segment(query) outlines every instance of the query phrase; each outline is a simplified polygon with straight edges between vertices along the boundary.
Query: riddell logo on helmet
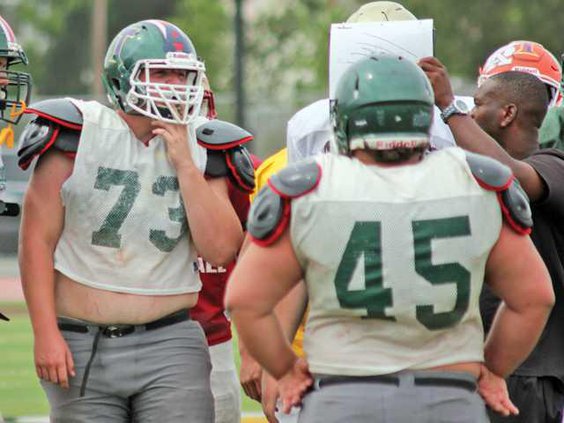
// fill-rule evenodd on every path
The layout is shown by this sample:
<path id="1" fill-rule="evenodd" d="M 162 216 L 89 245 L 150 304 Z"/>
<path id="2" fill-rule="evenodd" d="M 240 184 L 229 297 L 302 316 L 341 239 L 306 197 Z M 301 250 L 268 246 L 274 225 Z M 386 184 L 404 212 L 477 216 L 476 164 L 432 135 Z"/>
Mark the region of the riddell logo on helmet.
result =
<path id="1" fill-rule="evenodd" d="M 427 144 L 429 140 L 425 137 L 423 137 L 412 139 L 377 139 L 364 137 L 361 137 L 350 140 L 350 149 L 353 150 L 363 149 L 382 150 L 405 149 L 412 149 Z"/>
<path id="2" fill-rule="evenodd" d="M 414 148 L 421 144 L 421 140 L 381 140 L 376 142 L 376 148 L 380 150 L 387 149 L 394 149 L 405 148 L 407 149 Z"/>
<path id="3" fill-rule="evenodd" d="M 540 74 L 539 70 L 535 68 L 522 66 L 515 66 L 511 69 L 514 71 L 532 74 L 538 77 Z"/>
<path id="4" fill-rule="evenodd" d="M 173 52 L 168 52 L 167 51 L 166 58 L 172 61 L 175 60 L 180 60 L 193 59 L 195 58 L 193 54 L 187 53 L 180 51 L 177 51 Z"/>

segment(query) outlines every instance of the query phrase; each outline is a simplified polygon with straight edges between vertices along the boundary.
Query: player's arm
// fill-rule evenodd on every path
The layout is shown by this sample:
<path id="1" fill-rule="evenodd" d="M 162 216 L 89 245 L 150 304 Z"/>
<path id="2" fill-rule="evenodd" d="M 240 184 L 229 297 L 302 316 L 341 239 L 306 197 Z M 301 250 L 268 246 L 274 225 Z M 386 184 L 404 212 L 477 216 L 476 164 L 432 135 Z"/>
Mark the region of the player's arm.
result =
<path id="1" fill-rule="evenodd" d="M 228 191 L 228 186 L 226 178 L 217 178 L 206 180 L 201 173 L 180 171 L 178 176 L 191 234 L 198 252 L 205 260 L 215 265 L 227 265 L 235 258 L 241 244 L 243 236 L 241 224 L 229 200 Z"/>
<path id="2" fill-rule="evenodd" d="M 56 98 L 34 103 L 27 108 L 25 113 L 35 115 L 35 119 L 27 124 L 19 139 L 18 156 L 18 165 L 24 170 L 28 168 L 34 160 L 38 159 L 25 194 L 19 241 L 19 259 L 21 279 L 34 333 L 34 354 L 37 376 L 67 388 L 69 375 L 74 376 L 74 365 L 70 351 L 57 327 L 55 305 L 55 288 L 54 251 L 62 230 L 64 221 L 64 209 L 61 199 L 61 188 L 65 180 L 71 175 L 82 128 L 82 115 L 69 99 Z"/>
<path id="3" fill-rule="evenodd" d="M 541 178 L 530 164 L 514 159 L 468 115 L 455 115 L 448 119 L 448 125 L 455 138 L 457 145 L 467 150 L 494 158 L 509 167 L 527 194 L 531 201 L 535 201 L 543 197 L 545 190 L 545 186 Z M 439 60 L 433 57 L 420 59 L 419 64 L 425 72 L 432 84 L 435 95 L 435 103 L 442 110 L 448 106 L 454 100 L 454 96 L 446 68 Z"/>
<path id="4" fill-rule="evenodd" d="M 262 247 L 253 243 L 247 249 L 236 265 L 227 288 L 226 297 L 226 307 L 229 311 L 236 326 L 240 338 L 252 356 L 270 373 L 278 379 L 287 373 L 297 359 L 274 311 L 276 304 L 298 284 L 301 279 L 301 269 L 292 248 L 287 232 L 279 239 L 268 247 Z M 268 269 L 268 272 L 263 272 L 259 269 Z"/>
<path id="5" fill-rule="evenodd" d="M 225 177 L 206 179 L 193 160 L 186 137 L 187 137 L 186 127 L 153 120 L 154 135 L 161 135 L 166 142 L 169 161 L 175 167 L 191 233 L 196 249 L 204 260 L 216 266 L 228 264 L 235 258 L 242 241 L 242 228 L 236 213 L 229 200 L 227 181 Z"/>
<path id="6" fill-rule="evenodd" d="M 290 343 L 291 343 L 298 328 L 306 308 L 307 302 L 307 296 L 306 287 L 303 280 L 290 290 L 290 291 L 275 307 L 274 312 L 280 324 L 282 331 Z M 240 380 L 245 394 L 251 398 L 258 401 L 264 401 L 262 388 L 265 384 L 265 377 L 268 375 L 263 375 L 261 367 L 249 352 L 243 339 L 239 338 L 238 346 L 241 359 Z M 247 248 L 252 242 L 248 235 L 244 241 L 241 254 L 243 255 Z M 277 395 L 277 389 L 269 402 L 275 402 Z"/>
<path id="7" fill-rule="evenodd" d="M 305 281 L 301 280 L 277 305 L 274 312 L 280 323 L 282 330 L 290 343 L 293 341 L 299 326 L 302 320 L 307 307 L 307 290 Z M 277 381 L 267 373 L 263 373 L 260 381 L 261 403 L 265 416 L 269 422 L 278 422 L 275 414 L 277 401 L 280 395 Z"/>
<path id="8" fill-rule="evenodd" d="M 267 247 L 262 247 L 253 243 L 239 260 L 231 276 L 226 293 L 226 307 L 230 312 L 240 337 L 251 354 L 267 372 L 279 381 L 282 400 L 284 405 L 284 412 L 288 412 L 293 405 L 298 405 L 303 395 L 312 382 L 306 363 L 295 355 L 274 311 L 275 305 L 299 283 L 302 273 L 286 230 L 279 238 Z"/>
<path id="9" fill-rule="evenodd" d="M 19 260 L 22 285 L 31 320 L 35 341 L 34 352 L 37 375 L 42 379 L 68 387 L 68 375 L 74 376 L 74 366 L 71 354 L 57 326 L 54 295 L 55 289 L 54 251 L 62 231 L 64 220 L 64 208 L 61 200 L 60 191 L 62 184 L 72 174 L 73 161 L 58 150 L 53 149 L 42 156 L 34 170 L 25 195 L 19 241 Z"/>
<path id="10" fill-rule="evenodd" d="M 530 353 L 538 341 L 555 300 L 551 282 L 547 269 L 529 237 L 521 235 L 504 224 L 497 242 L 490 254 L 486 267 L 485 279 L 494 293 L 501 298 L 502 302 L 495 317 L 485 345 L 485 363 L 489 370 L 502 377 L 508 376 Z"/>

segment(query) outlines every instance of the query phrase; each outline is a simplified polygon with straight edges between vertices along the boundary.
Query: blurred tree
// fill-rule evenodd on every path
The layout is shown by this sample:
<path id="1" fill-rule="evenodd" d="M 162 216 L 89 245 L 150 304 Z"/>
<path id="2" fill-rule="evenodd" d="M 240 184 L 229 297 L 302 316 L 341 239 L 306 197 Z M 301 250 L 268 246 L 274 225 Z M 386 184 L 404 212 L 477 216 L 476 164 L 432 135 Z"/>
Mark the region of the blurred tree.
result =
<path id="1" fill-rule="evenodd" d="M 328 36 L 330 23 L 344 21 L 364 0 L 244 0 L 248 5 L 246 43 L 247 47 L 246 80 L 249 99 L 297 99 L 320 95 L 326 91 L 328 66 Z M 564 19 L 564 8 L 559 0 L 477 0 L 473 2 L 446 0 L 399 0 L 419 18 L 433 18 L 436 31 L 435 53 L 449 68 L 450 73 L 474 80 L 479 66 L 494 49 L 512 40 L 527 39 L 540 42 L 558 56 L 564 49 L 564 43 L 560 35 L 560 26 Z M 37 93 L 44 95 L 80 94 L 88 91 L 89 83 L 93 77 L 89 61 L 90 10 L 93 0 L 19 0 L 2 7 L 2 14 L 8 16 L 29 56 Z M 132 22 L 148 18 L 169 19 L 187 31 L 207 65 L 212 85 L 216 91 L 230 90 L 233 74 L 232 0 L 109 0 L 108 40 L 112 39 L 119 29 Z"/>
<path id="2" fill-rule="evenodd" d="M 328 51 L 329 27 L 332 22 L 342 21 L 345 14 L 344 9 L 333 0 L 291 0 L 284 2 L 270 2 L 271 7 L 264 7 L 258 11 L 252 25 L 248 25 L 247 40 L 248 54 L 247 71 L 248 91 L 251 98 L 268 94 L 269 98 L 298 99 L 312 92 L 316 94 L 326 91 L 328 76 Z"/>
<path id="3" fill-rule="evenodd" d="M 204 61 L 206 65 L 206 71 L 213 89 L 219 91 L 230 89 L 233 75 L 233 50 L 232 21 L 224 2 L 205 0 L 179 0 L 173 15 L 168 19 L 184 30 L 189 36 L 194 44 L 199 55 Z"/>
<path id="4" fill-rule="evenodd" d="M 57 42 L 58 37 L 65 32 L 67 16 L 82 5 L 80 0 L 45 1 L 40 3 L 32 0 L 20 0 L 15 9 L 14 16 L 17 20 L 16 27 L 19 41 L 23 46 L 30 61 L 30 70 L 34 80 L 34 87 L 36 91 L 42 85 L 42 81 L 47 78 L 49 74 L 59 73 L 59 64 L 54 68 L 46 62 Z M 69 55 L 67 51 L 64 63 L 69 61 Z"/>
<path id="5" fill-rule="evenodd" d="M 361 5 L 368 2 L 360 0 L 289 0 L 284 3 L 272 1 L 267 3 L 272 7 L 262 6 L 247 33 L 249 50 L 248 77 L 250 94 L 268 93 L 273 97 L 288 98 L 309 90 L 326 91 L 328 31 L 331 22 L 342 22 Z M 564 51 L 564 42 L 561 37 L 561 24 L 564 20 L 564 9 L 561 0 L 479 0 L 468 2 L 448 0 L 398 0 L 421 19 L 433 18 L 436 31 L 435 53 L 448 67 L 451 74 L 474 80 L 480 66 L 491 52 L 512 40 L 525 39 L 539 42 L 558 56 Z"/>
<path id="6" fill-rule="evenodd" d="M 564 41 L 561 36 L 561 24 L 564 20 L 564 6 L 560 0 L 537 0 L 533 2 L 526 0 L 480 0 L 469 2 L 446 0 L 400 0 L 401 3 L 419 18 L 433 18 L 435 28 L 435 55 L 447 65 L 451 74 L 465 77 L 473 80 L 477 77 L 478 69 L 489 55 L 499 47 L 513 40 L 529 40 L 539 42 L 559 57 L 564 50 Z M 352 11 L 365 2 L 360 0 L 344 1 Z"/>
<path id="7" fill-rule="evenodd" d="M 90 61 L 90 17 L 93 1 L 69 0 L 20 0 L 14 14 L 18 16 L 18 33 L 23 32 L 29 34 L 21 40 L 29 56 L 36 90 L 41 95 L 80 95 L 89 92 L 91 79 L 98 76 L 93 74 Z M 229 17 L 221 2 L 204 0 L 108 0 L 108 43 L 124 27 L 131 23 L 145 19 L 164 19 L 174 22 L 187 32 L 196 46 L 198 53 L 207 63 L 211 78 L 214 83 L 225 86 L 227 78 L 218 76 L 225 67 L 222 61 L 228 49 Z M 20 25 L 27 29 L 20 30 Z"/>

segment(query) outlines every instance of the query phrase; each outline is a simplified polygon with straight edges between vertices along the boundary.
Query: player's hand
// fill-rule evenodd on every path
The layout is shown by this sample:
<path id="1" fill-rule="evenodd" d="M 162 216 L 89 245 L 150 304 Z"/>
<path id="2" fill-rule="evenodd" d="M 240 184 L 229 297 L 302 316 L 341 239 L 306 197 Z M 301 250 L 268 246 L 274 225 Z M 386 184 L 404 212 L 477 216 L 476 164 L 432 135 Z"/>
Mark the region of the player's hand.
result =
<path id="1" fill-rule="evenodd" d="M 278 423 L 278 420 L 275 416 L 276 406 L 279 395 L 278 384 L 276 380 L 266 372 L 263 372 L 262 381 L 262 397 L 261 401 L 263 412 L 269 423 Z"/>
<path id="2" fill-rule="evenodd" d="M 518 415 L 519 411 L 515 405 L 510 400 L 507 388 L 506 381 L 501 377 L 490 371 L 486 366 L 482 364 L 480 376 L 478 380 L 478 391 L 485 402 L 491 409 L 505 416 L 514 415 Z"/>
<path id="3" fill-rule="evenodd" d="M 313 378 L 309 371 L 308 365 L 305 359 L 301 358 L 298 358 L 292 367 L 283 377 L 279 379 L 278 383 L 282 405 L 282 412 L 288 414 L 293 406 L 300 406 L 302 398 L 313 383 Z"/>
<path id="4" fill-rule="evenodd" d="M 426 57 L 419 60 L 418 64 L 424 72 L 425 72 L 431 83 L 434 91 L 435 100 L 435 104 L 442 110 L 452 103 L 454 96 L 446 67 L 437 59 L 433 57 Z"/>
<path id="5" fill-rule="evenodd" d="M 246 352 L 241 350 L 240 354 L 241 358 L 240 375 L 240 383 L 246 395 L 253 400 L 260 402 L 261 400 L 261 385 L 262 367 Z"/>
<path id="6" fill-rule="evenodd" d="M 35 336 L 34 355 L 37 375 L 40 379 L 57 384 L 66 389 L 69 387 L 69 376 L 75 377 L 75 370 L 73 358 L 66 342 L 58 330 L 48 335 L 44 334 Z"/>
<path id="7" fill-rule="evenodd" d="M 175 124 L 156 120 L 153 120 L 151 124 L 153 128 L 152 133 L 156 136 L 161 136 L 166 144 L 167 155 L 170 162 L 177 170 L 181 167 L 186 166 L 193 166 L 194 164 L 190 150 L 188 138 L 188 131 L 186 125 Z"/>

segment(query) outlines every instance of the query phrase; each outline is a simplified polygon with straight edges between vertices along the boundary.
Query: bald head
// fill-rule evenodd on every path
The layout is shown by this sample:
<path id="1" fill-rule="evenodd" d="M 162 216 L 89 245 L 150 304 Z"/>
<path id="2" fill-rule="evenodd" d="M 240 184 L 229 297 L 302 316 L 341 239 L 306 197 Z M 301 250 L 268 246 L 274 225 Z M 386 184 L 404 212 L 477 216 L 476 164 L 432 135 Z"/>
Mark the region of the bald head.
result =
<path id="1" fill-rule="evenodd" d="M 493 76 L 487 80 L 487 88 L 492 89 L 488 94 L 497 96 L 499 100 L 505 103 L 512 103 L 517 106 L 518 114 L 517 119 L 527 125 L 531 125 L 536 128 L 540 128 L 548 107 L 549 101 L 548 93 L 545 85 L 534 75 L 522 72 L 511 71 L 498 74 Z"/>

